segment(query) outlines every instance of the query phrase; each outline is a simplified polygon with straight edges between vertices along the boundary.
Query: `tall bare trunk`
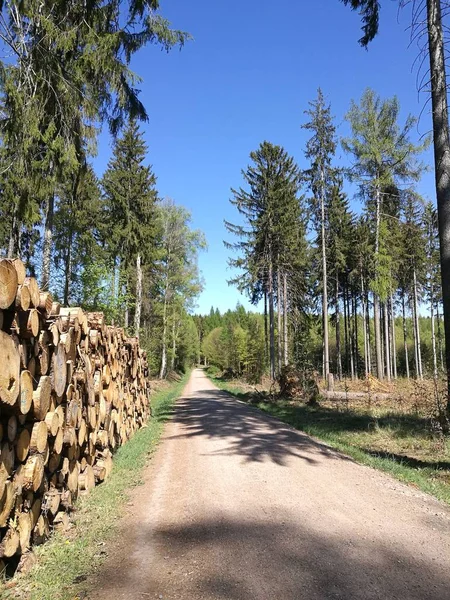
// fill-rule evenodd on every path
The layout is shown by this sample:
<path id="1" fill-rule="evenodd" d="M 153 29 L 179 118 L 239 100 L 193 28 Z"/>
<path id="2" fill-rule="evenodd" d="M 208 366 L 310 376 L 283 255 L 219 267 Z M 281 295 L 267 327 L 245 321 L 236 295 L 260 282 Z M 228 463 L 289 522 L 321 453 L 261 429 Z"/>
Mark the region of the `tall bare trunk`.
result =
<path id="1" fill-rule="evenodd" d="M 269 341 L 270 347 L 269 351 L 270 369 L 270 377 L 275 381 L 275 343 L 274 320 L 274 300 L 273 279 L 273 275 L 272 264 L 270 261 L 269 268 L 269 281 L 268 283 L 269 287 L 268 292 L 269 314 Z"/>
<path id="2" fill-rule="evenodd" d="M 265 358 L 265 365 L 269 364 L 269 345 L 268 322 L 268 301 L 267 292 L 265 289 L 264 294 L 264 338 L 265 342 L 264 346 Z"/>
<path id="3" fill-rule="evenodd" d="M 373 296 L 374 310 L 374 322 L 375 344 L 377 368 L 377 376 L 379 379 L 383 379 L 382 339 L 380 320 L 380 308 L 378 295 L 374 292 Z M 376 191 L 376 219 L 375 242 L 375 268 L 377 269 L 378 264 L 379 242 L 379 236 L 381 216 L 381 197 L 379 188 L 377 184 Z"/>
<path id="4" fill-rule="evenodd" d="M 161 380 L 165 377 L 167 366 L 167 289 L 164 296 L 163 313 L 163 322 L 162 341 L 161 339 L 162 344 L 162 348 L 161 363 L 159 377 Z"/>
<path id="5" fill-rule="evenodd" d="M 142 297 L 142 293 L 143 277 L 142 273 L 141 256 L 138 252 L 136 260 L 136 301 L 135 316 L 134 325 L 135 335 L 139 338 L 140 327 L 141 321 Z"/>
<path id="6" fill-rule="evenodd" d="M 407 334 L 406 317 L 405 296 L 402 292 L 402 311 L 403 333 L 404 349 L 405 357 L 405 361 L 406 375 L 409 380 L 410 377 L 409 360 L 407 340 Z"/>
<path id="7" fill-rule="evenodd" d="M 394 305 L 393 298 L 391 292 L 390 299 L 391 325 L 392 347 L 392 358 L 393 376 L 396 380 L 398 375 L 397 370 L 397 354 L 396 337 L 395 320 Z"/>
<path id="8" fill-rule="evenodd" d="M 370 365 L 368 347 L 367 319 L 366 296 L 365 297 L 364 281 L 363 274 L 361 275 L 362 305 L 363 325 L 364 343 L 364 359 L 365 377 L 370 373 Z"/>
<path id="9" fill-rule="evenodd" d="M 447 404 L 447 412 L 450 413 L 450 144 L 446 73 L 443 31 L 440 0 L 427 0 L 427 16 L 432 106 L 436 190 L 438 210 L 441 263 L 442 293 L 444 317 L 445 345 L 448 393 Z"/>
<path id="10" fill-rule="evenodd" d="M 436 343 L 434 309 L 434 294 L 433 285 L 431 285 L 430 292 L 431 301 L 430 304 L 431 329 L 432 339 L 433 368 L 433 375 L 436 379 L 438 375 L 437 358 Z"/>
<path id="11" fill-rule="evenodd" d="M 336 277 L 336 289 L 335 287 L 336 301 L 336 344 L 337 374 L 340 380 L 342 379 L 342 361 L 341 338 L 341 331 L 340 316 L 339 293 L 339 279 L 337 274 Z"/>
<path id="12" fill-rule="evenodd" d="M 389 323 L 388 309 L 386 300 L 383 305 L 384 315 L 384 326 L 385 350 L 386 372 L 387 381 L 391 381 L 391 371 L 390 348 Z"/>
<path id="13" fill-rule="evenodd" d="M 324 174 L 322 169 L 321 203 L 321 235 L 322 257 L 323 283 L 323 295 L 322 299 L 323 311 L 323 336 L 324 358 L 323 372 L 325 380 L 328 381 L 329 373 L 329 339 L 328 316 L 328 312 L 327 267 L 326 250 L 325 227 L 325 193 Z"/>
<path id="14" fill-rule="evenodd" d="M 42 262 L 41 287 L 45 291 L 49 289 L 50 274 L 51 268 L 51 259 L 53 240 L 54 201 L 54 195 L 50 194 L 47 200 L 45 213 L 44 236 Z"/>
<path id="15" fill-rule="evenodd" d="M 415 321 L 414 325 L 416 333 L 415 337 L 417 346 L 417 369 L 418 376 L 421 380 L 423 377 L 421 350 L 420 327 L 418 309 L 418 300 L 417 281 L 416 272 L 414 268 L 413 273 L 413 293 L 414 313 L 414 317 Z"/>
<path id="16" fill-rule="evenodd" d="M 437 336 L 439 355 L 440 367 L 442 372 L 444 372 L 444 365 L 443 348 L 442 339 L 441 322 L 441 318 L 439 308 L 439 302 L 437 302 L 436 310 L 437 326 Z"/>
<path id="17" fill-rule="evenodd" d="M 70 234 L 67 243 L 67 251 L 65 263 L 64 284 L 64 290 L 63 299 L 65 306 L 69 306 L 71 297 L 71 290 L 72 278 L 71 278 L 73 266 L 72 240 L 72 236 Z"/>
<path id="18" fill-rule="evenodd" d="M 357 308 L 358 310 L 357 299 L 356 294 L 352 294 L 353 317 L 354 325 L 354 338 L 355 372 L 355 377 L 358 378 L 358 374 L 359 368 L 358 369 L 359 357 L 358 331 L 358 315 Z"/>
<path id="19" fill-rule="evenodd" d="M 282 374 L 281 373 L 282 365 L 282 303 L 281 299 L 282 295 L 281 288 L 281 275 L 278 269 L 277 276 L 277 320 L 278 330 L 277 334 L 278 344 L 278 375 Z"/>
<path id="20" fill-rule="evenodd" d="M 21 225 L 18 216 L 18 203 L 16 202 L 14 209 L 13 215 L 13 219 L 10 234 L 8 247 L 8 251 L 7 258 L 20 257 L 20 249 Z"/>
<path id="21" fill-rule="evenodd" d="M 289 350 L 288 327 L 288 312 L 287 289 L 287 275 L 284 270 L 283 277 L 283 317 L 284 339 L 284 365 L 287 366 L 289 362 Z"/>

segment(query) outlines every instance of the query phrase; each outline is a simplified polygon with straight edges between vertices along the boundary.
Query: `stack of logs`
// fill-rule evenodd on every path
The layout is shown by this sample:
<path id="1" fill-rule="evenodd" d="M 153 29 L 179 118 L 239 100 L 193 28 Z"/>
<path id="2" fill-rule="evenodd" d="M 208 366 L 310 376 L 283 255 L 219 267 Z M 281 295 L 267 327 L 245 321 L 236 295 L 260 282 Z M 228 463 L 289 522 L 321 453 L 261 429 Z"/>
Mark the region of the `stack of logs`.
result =
<path id="1" fill-rule="evenodd" d="M 26 277 L 24 265 L 20 260 L 0 260 L 0 571 L 11 558 L 23 554 L 31 545 L 43 542 L 51 530 L 66 527 L 73 504 L 79 493 L 85 493 L 107 477 L 112 467 L 112 452 L 130 438 L 148 419 L 150 411 L 149 388 L 146 356 L 135 338 L 128 338 L 120 328 L 107 326 L 102 313 L 86 313 L 80 308 L 63 308 L 46 292 L 41 292 L 34 277 Z"/>

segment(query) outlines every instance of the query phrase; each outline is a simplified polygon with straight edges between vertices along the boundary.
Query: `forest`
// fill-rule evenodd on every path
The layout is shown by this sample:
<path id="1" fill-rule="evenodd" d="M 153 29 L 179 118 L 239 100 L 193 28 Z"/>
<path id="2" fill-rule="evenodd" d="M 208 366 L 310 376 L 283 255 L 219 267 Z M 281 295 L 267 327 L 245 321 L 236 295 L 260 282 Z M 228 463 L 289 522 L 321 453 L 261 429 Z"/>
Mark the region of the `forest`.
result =
<path id="1" fill-rule="evenodd" d="M 13 58 L 2 64 L 1 193 L 0 254 L 23 259 L 29 272 L 62 303 L 103 311 L 111 321 L 137 336 L 148 352 L 152 376 L 161 378 L 205 358 L 257 380 L 266 372 L 274 380 L 289 363 L 302 370 L 317 370 L 326 381 L 330 372 L 339 379 L 373 375 L 380 379 L 439 377 L 445 370 L 444 299 L 442 295 L 437 208 L 419 196 L 417 187 L 427 167 L 421 159 L 432 138 L 413 139 L 417 120 L 412 114 L 402 120 L 398 98 L 382 98 L 369 88 L 359 99 L 352 100 L 345 118 L 350 134 L 340 140 L 331 107 L 321 89 L 307 106 L 299 106 L 299 123 L 310 136 L 300 165 L 280 146 L 265 140 L 250 154 L 250 164 L 242 169 L 243 185 L 231 189 L 231 201 L 236 210 L 236 222 L 225 222 L 226 243 L 236 275 L 230 280 L 262 314 L 240 313 L 211 328 L 207 317 L 195 315 L 196 300 L 203 286 L 196 259 L 207 243 L 203 234 L 192 227 L 189 211 L 167 198 L 160 198 L 148 148 L 140 122 L 149 118 L 139 95 L 139 77 L 128 69 L 133 56 L 150 43 L 166 51 L 190 41 L 190 34 L 173 28 L 157 11 L 159 3 L 122 2 L 112 0 L 106 3 L 59 3 L 52 7 L 33 2 L 22 5 L 6 1 L 0 26 L 0 41 Z M 364 36 L 359 42 L 366 47 L 378 30 L 378 8 L 358 1 L 350 6 L 362 12 Z M 114 147 L 105 172 L 96 174 L 93 165 L 100 131 L 108 131 Z M 219 339 L 234 347 L 219 357 Z M 337 164 L 340 149 L 347 155 L 347 165 Z"/>
<path id="2" fill-rule="evenodd" d="M 231 281 L 256 304 L 263 303 L 264 315 L 261 327 L 264 343 L 259 353 L 265 356 L 271 378 L 279 377 L 282 367 L 292 363 L 298 368 L 318 370 L 326 380 L 330 372 L 340 379 L 362 377 L 372 373 L 379 379 L 437 376 L 443 372 L 443 335 L 437 214 L 433 203 L 425 201 L 417 192 L 417 185 L 426 168 L 420 157 L 431 141 L 426 138 L 417 144 L 411 139 L 417 120 L 411 115 L 401 124 L 399 101 L 395 98 L 382 99 L 369 88 L 358 102 L 352 101 L 346 117 L 351 133 L 349 138 L 338 139 L 331 109 L 321 90 L 305 112 L 304 128 L 311 135 L 304 151 L 303 168 L 281 147 L 266 141 L 250 154 L 251 164 L 243 171 L 244 187 L 233 189 L 231 200 L 243 224 L 225 223 L 231 238 L 225 243 L 233 253 L 229 263 L 241 272 Z M 217 333 L 213 332 L 202 342 L 206 356 L 217 363 L 217 346 L 210 341 Z M 352 168 L 336 165 L 338 143 L 351 158 Z M 350 199 L 344 191 L 345 180 L 354 184 L 355 193 L 351 203 L 357 210 L 350 210 Z M 234 358 L 227 358 L 227 366 L 241 372 Z M 228 322 L 222 335 L 230 333 Z M 257 340 L 252 330 L 249 338 Z M 238 339 L 242 332 L 235 328 Z"/>

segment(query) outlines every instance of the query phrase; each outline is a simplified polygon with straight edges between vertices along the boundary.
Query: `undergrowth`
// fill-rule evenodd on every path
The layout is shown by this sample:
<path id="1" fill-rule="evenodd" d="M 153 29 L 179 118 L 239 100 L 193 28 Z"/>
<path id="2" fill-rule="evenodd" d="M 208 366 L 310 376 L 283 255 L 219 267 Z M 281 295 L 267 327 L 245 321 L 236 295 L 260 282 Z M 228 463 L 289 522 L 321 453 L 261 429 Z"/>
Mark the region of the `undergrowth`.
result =
<path id="1" fill-rule="evenodd" d="M 159 391 L 152 398 L 152 416 L 147 426 L 136 432 L 132 439 L 119 449 L 115 455 L 113 470 L 107 481 L 94 488 L 89 496 L 84 497 L 78 500 L 74 528 L 65 534 L 55 533 L 47 543 L 35 549 L 37 563 L 28 574 L 19 576 L 0 590 L 0 598 L 24 598 L 31 600 L 72 600 L 84 597 L 83 593 L 76 595 L 82 583 L 102 562 L 105 556 L 103 549 L 106 541 L 117 533 L 118 522 L 127 499 L 130 488 L 140 484 L 143 470 L 157 445 L 165 422 L 170 419 L 171 409 L 174 402 L 180 395 L 191 373 L 187 373 L 182 379 Z"/>

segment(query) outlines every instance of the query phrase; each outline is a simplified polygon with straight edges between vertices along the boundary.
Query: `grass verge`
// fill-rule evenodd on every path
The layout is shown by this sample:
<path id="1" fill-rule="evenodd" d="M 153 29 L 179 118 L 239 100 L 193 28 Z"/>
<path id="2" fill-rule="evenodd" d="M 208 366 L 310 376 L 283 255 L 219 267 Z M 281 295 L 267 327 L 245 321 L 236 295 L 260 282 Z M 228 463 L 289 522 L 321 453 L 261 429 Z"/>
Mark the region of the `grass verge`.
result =
<path id="1" fill-rule="evenodd" d="M 140 484 L 143 469 L 153 453 L 160 438 L 164 424 L 170 419 L 172 405 L 180 395 L 189 377 L 189 372 L 181 380 L 158 392 L 152 397 L 152 408 L 153 416 L 146 427 L 138 431 L 131 440 L 119 449 L 115 455 L 113 471 L 107 481 L 95 488 L 90 495 L 82 498 L 78 501 L 74 529 L 66 535 L 56 534 L 45 544 L 35 549 L 37 564 L 28 574 L 20 576 L 9 584 L 15 586 L 8 589 L 0 589 L 0 598 L 24 598 L 31 600 L 72 600 L 85 597 L 79 591 L 82 583 L 103 561 L 105 554 L 102 550 L 104 543 L 116 533 L 119 519 L 128 496 L 129 489 Z"/>
<path id="2" fill-rule="evenodd" d="M 309 406 L 302 403 L 280 400 L 273 403 L 267 402 L 255 403 L 250 393 L 237 382 L 223 380 L 213 374 L 207 372 L 210 379 L 218 387 L 229 392 L 241 400 L 252 403 L 255 407 L 325 442 L 332 447 L 344 453 L 360 463 L 386 472 L 400 480 L 434 496 L 445 503 L 450 504 L 450 440 L 431 435 L 425 418 L 419 415 L 392 412 L 377 413 L 377 408 L 354 410 L 339 407 Z"/>

